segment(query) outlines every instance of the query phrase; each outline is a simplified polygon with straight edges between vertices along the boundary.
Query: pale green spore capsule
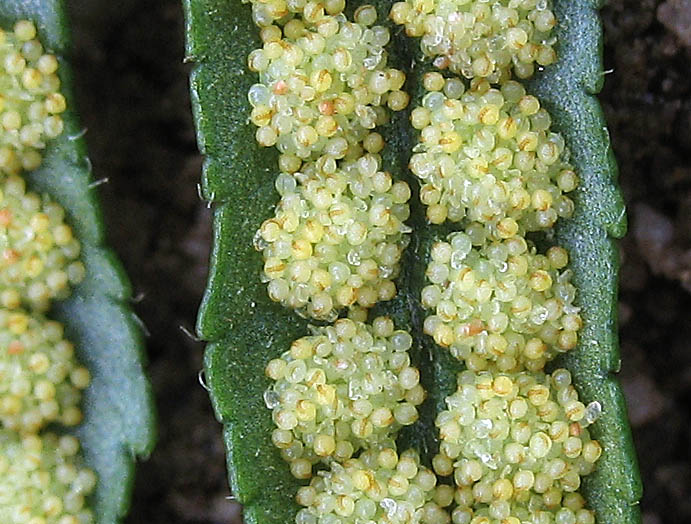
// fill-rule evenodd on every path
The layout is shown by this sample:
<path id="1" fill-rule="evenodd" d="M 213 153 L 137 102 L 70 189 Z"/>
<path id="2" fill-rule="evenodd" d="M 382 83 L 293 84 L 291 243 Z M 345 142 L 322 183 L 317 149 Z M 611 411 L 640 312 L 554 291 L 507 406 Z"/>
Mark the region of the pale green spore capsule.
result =
<path id="1" fill-rule="evenodd" d="M 481 371 L 491 364 L 501 371 L 513 372 L 525 369 L 539 372 L 553 356 L 574 348 L 578 339 L 578 332 L 582 324 L 578 308 L 574 306 L 575 288 L 570 282 L 571 271 L 565 268 L 569 256 L 563 248 L 553 247 L 544 255 L 538 254 L 535 248 L 518 236 L 499 241 L 484 241 L 474 238 L 482 244 L 473 249 L 473 231 L 468 230 L 451 234 L 446 242 L 439 242 L 431 249 L 431 258 L 427 270 L 428 285 L 422 289 L 421 300 L 423 307 L 434 312 L 425 319 L 424 330 L 439 345 L 449 349 L 454 356 L 464 361 L 471 370 Z"/>
<path id="2" fill-rule="evenodd" d="M 82 390 L 88 386 L 90 381 L 89 372 L 77 362 L 72 344 L 63 338 L 63 328 L 60 323 L 47 320 L 37 313 L 29 314 L 19 309 L 12 310 L 0 309 L 0 421 L 5 428 L 21 433 L 36 433 L 48 423 L 55 422 L 71 427 L 81 422 L 82 414 L 79 405 Z"/>
<path id="3" fill-rule="evenodd" d="M 328 15 L 338 15 L 345 9 L 345 0 L 327 0 L 322 2 L 299 0 L 242 0 L 252 4 L 252 14 L 254 23 L 261 28 L 265 28 L 273 23 L 284 25 L 300 18 L 292 18 L 296 15 L 302 15 L 301 21 L 311 26 L 323 24 Z"/>
<path id="4" fill-rule="evenodd" d="M 511 78 L 512 72 L 517 78 L 525 79 L 533 75 L 535 69 L 552 64 L 556 59 L 554 48 L 557 39 L 550 35 L 557 20 L 551 9 L 551 2 L 517 2 L 513 0 L 503 0 L 491 3 L 484 0 L 407 0 L 392 5 L 390 17 L 396 24 L 403 25 L 409 37 L 420 37 L 420 46 L 424 54 L 435 58 L 434 65 L 441 69 L 448 69 L 467 78 L 485 78 L 493 83 L 501 83 Z"/>
<path id="5" fill-rule="evenodd" d="M 46 311 L 52 299 L 68 297 L 71 285 L 77 285 L 84 277 L 84 266 L 77 258 L 80 252 L 80 243 L 74 238 L 71 228 L 66 225 L 63 208 L 46 197 L 26 191 L 24 180 L 20 176 L 12 175 L 0 181 L 0 289 L 0 306 L 11 309 L 24 304 L 37 311 Z"/>
<path id="6" fill-rule="evenodd" d="M 435 475 L 421 464 L 417 453 L 412 450 L 405 451 L 399 457 L 394 448 L 381 447 L 365 451 L 357 459 L 350 459 L 342 463 L 332 462 L 329 469 L 314 477 L 309 486 L 298 493 L 297 502 L 305 507 L 296 515 L 296 524 L 317 523 L 329 523 L 354 524 L 362 522 L 371 522 L 393 524 L 408 524 L 414 522 L 425 524 L 450 524 L 449 514 L 439 505 L 450 503 L 448 494 L 444 493 L 439 498 Z"/>
<path id="7" fill-rule="evenodd" d="M 552 517 L 567 518 L 569 512 L 587 511 L 583 506 L 583 499 L 574 493 L 580 488 L 581 477 L 592 472 L 601 448 L 598 442 L 590 438 L 587 420 L 574 421 L 569 412 L 569 403 L 579 397 L 567 377 L 568 371 L 559 368 L 552 374 L 522 372 L 515 374 L 465 371 L 458 375 L 458 391 L 446 399 L 448 410 L 439 413 L 436 422 L 441 439 L 440 453 L 433 461 L 438 474 L 449 475 L 449 464 L 453 464 L 454 481 L 464 495 L 455 497 L 459 506 L 455 512 L 460 520 L 468 514 L 498 519 L 519 518 L 518 522 L 533 521 L 542 512 L 549 512 Z"/>
<path id="8" fill-rule="evenodd" d="M 79 448 L 79 441 L 73 436 L 60 436 L 50 433 L 20 437 L 10 431 L 0 430 L 0 521 L 9 524 L 26 524 L 30 523 L 53 524 L 90 524 L 95 521 L 94 516 L 84 501 L 94 490 L 96 483 L 96 476 L 92 471 L 84 467 Z"/>
<path id="9" fill-rule="evenodd" d="M 298 461 L 300 475 L 310 476 L 305 466 L 322 461 L 336 460 L 342 463 L 361 449 L 390 443 L 401 426 L 413 424 L 419 418 L 416 407 L 425 397 L 416 393 L 419 388 L 419 371 L 411 366 L 408 351 L 410 344 L 401 343 L 406 332 L 395 330 L 390 318 L 379 317 L 370 325 L 348 319 L 338 319 L 331 327 L 313 328 L 314 335 L 296 340 L 287 352 L 267 365 L 266 374 L 276 382 L 264 395 L 265 404 L 272 410 L 276 427 L 272 439 L 286 460 L 292 464 Z"/>
<path id="10" fill-rule="evenodd" d="M 15 24 L 13 31 L 0 31 L 0 175 L 17 174 L 24 170 L 34 170 L 41 164 L 43 151 L 48 140 L 56 137 L 62 133 L 64 126 L 61 115 L 66 109 L 65 97 L 59 93 L 60 81 L 57 75 L 58 61 L 54 55 L 46 53 L 36 37 L 36 29 L 33 23 L 28 21 L 20 21 Z"/>
<path id="11" fill-rule="evenodd" d="M 486 82 L 475 82 L 472 89 L 458 98 L 452 98 L 439 91 L 430 92 L 423 98 L 422 107 L 413 111 L 412 124 L 420 130 L 420 140 L 410 161 L 410 168 L 421 181 L 420 199 L 427 206 L 427 219 L 433 223 L 468 220 L 484 225 L 491 237 L 501 239 L 528 232 L 549 229 L 559 217 L 569 218 L 573 212 L 573 202 L 564 193 L 576 187 L 577 177 L 566 161 L 568 155 L 562 136 L 550 131 L 550 117 L 536 98 L 525 94 L 524 88 L 511 80 L 498 89 L 490 89 Z"/>
<path id="12" fill-rule="evenodd" d="M 336 159 L 361 155 L 362 142 L 367 142 L 372 129 L 388 120 L 386 107 L 399 112 L 407 106 L 409 98 L 402 90 L 405 76 L 401 71 L 387 67 L 387 54 L 383 47 L 390 41 L 387 28 L 371 25 L 377 20 L 374 6 L 362 6 L 355 12 L 355 22 L 348 22 L 344 16 L 326 16 L 315 26 L 306 26 L 294 18 L 281 29 L 275 25 L 263 28 L 264 48 L 255 50 L 248 57 L 249 69 L 259 73 L 260 82 L 251 87 L 248 96 L 252 108 L 250 119 L 258 128 L 256 135 L 257 142 L 264 147 L 276 146 L 281 154 L 281 163 L 290 173 L 297 171 L 303 161 L 315 160 L 325 153 Z"/>
<path id="13" fill-rule="evenodd" d="M 282 196 L 274 217 L 263 223 L 255 238 L 255 246 L 264 256 L 264 277 L 268 284 L 268 292 L 271 299 L 295 310 L 302 316 L 333 321 L 341 308 L 356 306 L 370 309 L 376 302 L 393 299 L 396 289 L 393 280 L 398 274 L 401 255 L 407 245 L 410 228 L 403 223 L 409 216 L 410 189 L 405 182 L 394 182 L 389 174 L 380 170 L 380 156 L 368 153 L 356 160 L 344 160 L 333 172 L 329 172 L 329 157 L 323 157 L 315 163 L 306 164 L 302 171 L 293 175 L 283 174 L 277 178 L 277 187 Z"/>

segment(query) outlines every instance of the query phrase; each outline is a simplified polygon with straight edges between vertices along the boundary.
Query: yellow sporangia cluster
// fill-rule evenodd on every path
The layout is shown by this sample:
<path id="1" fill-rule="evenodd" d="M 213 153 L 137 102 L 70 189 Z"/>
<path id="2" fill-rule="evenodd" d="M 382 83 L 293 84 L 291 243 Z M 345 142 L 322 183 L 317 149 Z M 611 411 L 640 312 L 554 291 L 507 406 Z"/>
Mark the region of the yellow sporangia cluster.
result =
<path id="1" fill-rule="evenodd" d="M 47 425 L 75 426 L 82 421 L 81 393 L 90 383 L 89 371 L 77 362 L 73 345 L 63 337 L 63 325 L 44 317 L 53 300 L 68 297 L 71 287 L 81 282 L 85 275 L 84 265 L 78 259 L 81 247 L 65 220 L 65 210 L 47 196 L 27 191 L 22 173 L 39 167 L 47 141 L 63 132 L 61 113 L 66 109 L 65 98 L 59 93 L 58 62 L 55 56 L 46 53 L 36 37 L 36 28 L 30 20 L 15 23 L 13 31 L 0 31 L 0 522 L 11 524 L 90 524 L 94 517 L 84 501 L 95 487 L 96 475 L 83 466 L 77 437 L 58 436 L 46 430 Z"/>
<path id="2" fill-rule="evenodd" d="M 297 478 L 310 478 L 312 465 L 320 461 L 342 463 L 364 449 L 380 446 L 395 448 L 393 438 L 400 428 L 414 423 L 418 418 L 417 406 L 424 400 L 426 394 L 419 383 L 419 371 L 411 366 L 408 351 L 412 344 L 412 338 L 406 331 L 394 329 L 394 323 L 388 317 L 378 317 L 370 325 L 348 319 L 339 319 L 331 326 L 313 329 L 314 335 L 296 340 L 289 351 L 268 363 L 265 374 L 275 382 L 265 394 L 265 403 L 273 410 L 273 419 L 277 427 L 272 436 L 273 443 L 282 450 L 282 456 L 291 464 L 291 471 Z"/>
<path id="3" fill-rule="evenodd" d="M 296 499 L 305 508 L 299 511 L 295 519 L 296 524 L 338 523 L 343 524 L 376 523 L 387 524 L 448 524 L 448 514 L 441 508 L 452 503 L 453 491 L 449 486 L 437 485 L 437 479 L 434 473 L 422 465 L 416 452 L 410 449 L 399 456 L 394 449 L 385 448 L 380 450 L 374 449 L 363 452 L 358 458 L 349 459 L 341 464 L 333 463 L 330 469 L 312 479 L 310 485 L 299 489 Z"/>
<path id="4" fill-rule="evenodd" d="M 261 29 L 263 46 L 249 54 L 248 62 L 249 69 L 259 73 L 260 82 L 251 87 L 248 96 L 252 106 L 251 121 L 258 127 L 256 137 L 259 144 L 266 147 L 275 145 L 281 153 L 280 169 L 291 173 L 300 170 L 300 161 L 315 160 L 325 154 L 339 160 L 349 153 L 359 155 L 358 150 L 371 129 L 387 121 L 385 106 L 397 111 L 407 106 L 409 98 L 401 89 L 406 77 L 401 71 L 387 67 L 387 54 L 384 47 L 390 40 L 389 30 L 380 26 L 373 26 L 378 15 L 372 6 L 364 6 L 354 13 L 354 22 L 348 22 L 343 15 L 326 17 L 314 26 L 294 18 L 283 27 L 272 25 Z"/>
<path id="5" fill-rule="evenodd" d="M 90 380 L 88 371 L 76 362 L 73 345 L 63 338 L 63 327 L 59 322 L 47 320 L 39 314 L 30 314 L 20 309 L 10 310 L 0 309 L 0 396 L 0 422 L 4 428 L 21 433 L 36 433 L 48 423 L 57 422 L 66 426 L 73 426 L 81 422 L 82 414 L 79 405 L 82 390 L 88 386 Z"/>
<path id="6" fill-rule="evenodd" d="M 94 522 L 93 513 L 88 509 L 86 499 L 95 487 L 97 478 L 92 471 L 84 467 L 79 453 L 80 447 L 78 439 L 72 436 L 59 436 L 50 432 L 20 436 L 10 431 L 0 430 L 0 522 L 12 524 L 89 524 Z"/>
<path id="7" fill-rule="evenodd" d="M 80 244 L 74 237 L 71 229 L 65 222 L 65 213 L 63 208 L 46 196 L 27 191 L 25 180 L 18 175 L 0 176 L 0 305 L 11 310 L 25 303 L 34 311 L 46 311 L 50 306 L 52 300 L 69 296 L 70 286 L 82 282 L 85 272 L 83 263 L 78 260 L 80 253 Z"/>
<path id="8" fill-rule="evenodd" d="M 405 234 L 411 230 L 403 223 L 409 216 L 410 189 L 405 182 L 394 182 L 390 174 L 381 170 L 380 158 L 373 154 L 365 154 L 356 160 L 346 161 L 337 166 L 335 162 L 320 169 L 316 166 L 294 176 L 283 173 L 277 179 L 276 185 L 281 196 L 274 218 L 264 221 L 254 243 L 264 254 L 264 276 L 268 283 L 268 292 L 271 299 L 294 309 L 304 316 L 332 321 L 338 316 L 338 310 L 355 305 L 369 309 L 379 301 L 392 299 L 397 292 L 393 280 L 398 274 L 400 257 L 409 240 Z"/>
<path id="9" fill-rule="evenodd" d="M 381 153 L 385 145 L 383 137 L 374 128 L 388 121 L 388 111 L 405 109 L 410 97 L 401 90 L 406 77 L 401 71 L 387 67 L 385 46 L 390 38 L 388 29 L 376 25 L 377 13 L 373 6 L 365 5 L 356 10 L 352 23 L 342 14 L 320 16 L 317 20 L 296 16 L 261 28 L 263 46 L 249 54 L 249 69 L 258 72 L 260 82 L 251 87 L 248 95 L 252 108 L 250 119 L 257 127 L 256 140 L 262 146 L 275 146 L 280 153 L 276 187 L 281 197 L 274 217 L 265 221 L 258 233 L 255 245 L 264 255 L 264 278 L 271 298 L 309 317 L 324 320 L 334 320 L 342 308 L 354 306 L 369 308 L 379 301 L 394 298 L 396 291 L 393 279 L 398 273 L 400 256 L 407 243 L 405 221 L 409 214 L 410 189 L 405 182 L 395 180 L 382 166 Z"/>
<path id="10" fill-rule="evenodd" d="M 523 371 L 515 374 L 465 371 L 458 375 L 458 390 L 446 400 L 448 409 L 439 413 L 436 420 L 440 438 L 440 452 L 433 460 L 434 469 L 440 476 L 452 476 L 457 487 L 456 498 L 457 505 L 452 514 L 453 522 L 484 522 L 473 520 L 482 517 L 491 519 L 485 522 L 519 523 L 523 522 L 594 523 L 593 514 L 584 507 L 582 496 L 577 494 L 582 476 L 591 472 L 602 451 L 598 442 L 591 439 L 587 427 L 599 414 L 599 405 L 585 406 L 579 401 L 568 370 L 558 369 L 548 375 Z"/>
<path id="11" fill-rule="evenodd" d="M 0 174 L 18 174 L 23 170 L 34 170 L 41 164 L 43 151 L 47 141 L 61 134 L 64 126 L 60 115 L 66 108 L 65 97 L 59 92 L 60 82 L 57 74 L 58 62 L 55 56 L 46 52 L 37 38 L 36 28 L 31 21 L 21 21 L 15 24 L 13 32 L 0 30 Z"/>
<path id="12" fill-rule="evenodd" d="M 405 26 L 406 35 L 420 38 L 420 47 L 425 55 L 435 57 L 434 64 L 438 69 L 447 69 L 468 79 L 485 78 L 494 83 L 502 83 L 511 78 L 512 72 L 520 79 L 530 78 L 537 68 L 550 65 L 556 61 L 554 46 L 556 40 L 550 34 L 556 23 L 556 18 L 547 0 L 497 0 L 492 2 L 485 0 L 407 0 L 393 5 L 390 16 L 394 23 Z"/>
<path id="13" fill-rule="evenodd" d="M 573 304 L 576 290 L 570 282 L 571 271 L 567 269 L 568 255 L 564 248 L 553 246 L 542 255 L 522 237 L 516 235 L 505 240 L 487 241 L 482 227 L 471 227 L 465 232 L 452 233 L 446 242 L 434 243 L 426 274 L 429 284 L 421 292 L 422 307 L 435 311 L 424 320 L 424 332 L 433 337 L 437 344 L 447 348 L 471 370 L 480 371 L 493 364 L 500 371 L 541 370 L 548 360 L 575 347 L 582 322 L 577 308 Z"/>
<path id="14" fill-rule="evenodd" d="M 420 199 L 427 206 L 427 216 L 431 223 L 470 221 L 486 224 L 495 237 L 506 238 L 514 234 L 551 228 L 559 217 L 569 218 L 573 212 L 573 201 L 564 194 L 574 190 L 579 180 L 572 167 L 564 161 L 564 138 L 550 130 L 551 118 L 535 96 L 527 94 L 523 86 L 513 80 L 493 89 L 487 82 L 474 82 L 469 92 L 463 92 L 457 80 L 445 80 L 440 73 L 428 73 L 424 80 L 429 92 L 422 98 L 422 106 L 414 109 L 411 116 L 412 126 L 420 131 L 420 140 L 410 160 L 410 168 L 421 181 Z"/>

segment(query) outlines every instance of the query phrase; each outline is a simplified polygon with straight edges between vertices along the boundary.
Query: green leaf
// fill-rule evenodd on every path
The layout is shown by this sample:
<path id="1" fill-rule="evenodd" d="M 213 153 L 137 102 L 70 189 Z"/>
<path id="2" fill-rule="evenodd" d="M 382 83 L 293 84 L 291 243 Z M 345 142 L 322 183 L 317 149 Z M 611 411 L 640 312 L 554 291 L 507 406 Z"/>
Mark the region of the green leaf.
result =
<path id="1" fill-rule="evenodd" d="M 184 0 L 187 24 L 187 57 L 196 63 L 190 81 L 200 151 L 206 155 L 202 184 L 204 197 L 214 202 L 214 243 L 209 281 L 199 314 L 198 333 L 207 342 L 205 372 L 217 418 L 224 424 L 231 488 L 245 508 L 245 520 L 251 524 L 292 523 L 297 507 L 293 499 L 298 485 L 269 439 L 274 424 L 261 396 L 270 384 L 262 372 L 267 361 L 280 355 L 295 339 L 308 333 L 306 321 L 271 301 L 260 279 L 262 260 L 251 241 L 262 221 L 270 217 L 279 198 L 273 184 L 277 171 L 277 152 L 256 146 L 246 93 L 257 78 L 246 70 L 246 55 L 261 44 L 248 7 L 239 0 Z M 582 182 L 575 195 L 576 213 L 571 221 L 561 221 L 556 238 L 570 251 L 578 300 L 585 323 L 579 347 L 558 363 L 571 369 L 583 401 L 599 400 L 604 413 L 592 430 L 605 449 L 595 473 L 584 479 L 584 494 L 602 524 L 633 524 L 638 522 L 641 487 L 623 396 L 614 375 L 618 368 L 616 305 L 618 263 L 615 238 L 624 234 L 626 227 L 623 201 L 616 184 L 617 172 L 600 106 L 594 96 L 602 85 L 602 38 L 596 0 L 556 0 L 560 61 L 537 75 L 529 87 L 552 113 L 554 127 L 564 135 Z M 423 314 L 418 300 L 431 241 L 445 236 L 449 228 L 427 225 L 414 188 L 409 225 L 414 229 L 397 284 L 399 295 L 393 302 L 378 305 L 375 312 L 394 315 L 397 325 L 410 328 L 415 340 L 411 355 L 420 367 L 429 398 L 422 410 L 420 421 L 402 433 L 401 444 L 417 445 L 427 463 L 436 449 L 434 417 L 447 395 L 455 389 L 455 373 L 460 365 L 421 333 Z M 394 116 L 384 132 L 387 143 L 384 165 L 416 189 L 419 185 L 406 168 L 414 138 L 405 112 Z M 426 67 L 416 43 L 394 27 L 389 60 L 408 74 L 406 89 L 413 94 L 413 107 L 420 98 L 420 78 Z M 381 24 L 393 2 L 375 0 Z"/>
<path id="2" fill-rule="evenodd" d="M 34 21 L 44 46 L 59 57 L 62 91 L 67 100 L 68 108 L 64 114 L 65 132 L 48 145 L 43 165 L 27 176 L 31 190 L 49 194 L 65 208 L 69 222 L 82 245 L 82 258 L 87 271 L 85 280 L 73 292 L 69 299 L 55 304 L 49 315 L 65 324 L 66 335 L 76 346 L 79 360 L 91 371 L 92 383 L 85 393 L 83 402 L 84 422 L 76 431 L 82 443 L 87 464 L 99 475 L 97 489 L 90 503 L 98 524 L 117 524 L 128 510 L 133 479 L 135 457 L 148 455 L 152 450 L 155 438 L 155 421 L 151 388 L 142 368 L 145 363 L 142 326 L 130 307 L 131 291 L 129 282 L 117 257 L 105 244 L 104 228 L 97 193 L 83 136 L 85 131 L 79 123 L 75 109 L 69 60 L 70 39 L 65 7 L 61 0 L 0 0 L 0 25 L 10 29 L 16 20 L 27 19 Z"/>

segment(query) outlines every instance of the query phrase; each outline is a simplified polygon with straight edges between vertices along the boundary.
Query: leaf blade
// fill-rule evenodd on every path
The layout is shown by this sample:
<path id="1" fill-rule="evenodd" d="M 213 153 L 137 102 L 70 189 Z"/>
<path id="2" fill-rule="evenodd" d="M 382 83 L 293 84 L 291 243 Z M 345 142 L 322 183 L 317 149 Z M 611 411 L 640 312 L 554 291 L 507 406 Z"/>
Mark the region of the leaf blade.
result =
<path id="1" fill-rule="evenodd" d="M 225 427 L 231 484 L 246 507 L 247 522 L 272 522 L 265 509 L 275 503 L 277 511 L 289 495 L 273 498 L 261 484 L 243 480 L 253 467 L 240 455 L 249 451 L 236 442 L 239 419 L 245 417 L 268 434 L 273 429 L 268 410 L 258 403 L 244 403 L 235 396 L 260 396 L 268 384 L 257 364 L 261 385 L 228 393 L 237 354 L 223 356 L 219 340 L 226 336 L 242 338 L 256 326 L 251 321 L 242 328 L 243 301 L 228 295 L 246 294 L 245 306 L 257 307 L 253 317 L 267 315 L 272 326 L 288 322 L 286 330 L 273 339 L 273 349 L 263 345 L 253 354 L 256 362 L 278 356 L 299 335 L 302 322 L 271 305 L 259 280 L 262 258 L 251 250 L 251 236 L 279 198 L 271 186 L 276 164 L 275 152 L 257 147 L 252 127 L 247 122 L 246 90 L 255 81 L 253 75 L 224 75 L 223 70 L 243 71 L 247 54 L 258 44 L 257 32 L 251 22 L 250 7 L 237 0 L 186 0 L 188 55 L 198 61 L 191 82 L 201 150 L 207 155 L 203 176 L 204 196 L 221 203 L 214 222 L 215 235 L 210 278 L 199 315 L 198 333 L 209 342 L 206 371 L 216 414 Z M 606 411 L 593 430 L 606 449 L 596 473 L 583 480 L 590 504 L 598 511 L 599 522 L 633 524 L 641 520 L 637 504 L 642 490 L 621 390 L 612 373 L 618 369 L 619 357 L 616 332 L 616 305 L 617 255 L 613 237 L 621 237 L 626 229 L 623 200 L 616 184 L 617 171 L 599 104 L 593 95 L 602 87 L 602 36 L 597 10 L 601 3 L 594 0 L 554 0 L 559 21 L 561 60 L 529 84 L 552 114 L 556 129 L 564 134 L 583 182 L 576 195 L 577 217 L 557 228 L 557 240 L 573 253 L 572 266 L 586 324 L 578 351 L 559 361 L 573 371 L 583 401 L 602 400 Z M 378 306 L 377 312 L 395 314 L 399 325 L 411 325 L 417 333 L 414 358 L 418 362 L 430 357 L 434 359 L 423 375 L 438 397 L 425 407 L 420 423 L 406 433 L 405 440 L 433 448 L 429 438 L 419 437 L 419 431 L 433 432 L 433 408 L 441 406 L 450 386 L 448 376 L 451 363 L 436 356 L 432 342 L 421 336 L 418 297 L 422 282 L 410 273 L 423 271 L 430 242 L 445 235 L 447 229 L 425 226 L 424 232 L 415 231 L 398 285 L 405 291 L 390 304 Z M 406 172 L 409 131 L 389 132 L 388 167 Z M 419 82 L 423 71 L 417 52 L 401 39 L 399 29 L 392 53 L 405 61 L 418 60 L 407 87 Z M 424 225 L 424 215 L 414 195 L 411 202 L 413 227 Z M 231 12 L 233 31 L 225 28 L 217 41 L 213 35 L 226 12 Z M 278 454 L 269 442 L 260 452 L 277 458 Z M 389 1 L 375 1 L 382 19 Z M 214 135 L 219 129 L 232 129 L 226 136 Z M 236 242 L 245 242 L 246 251 L 233 247 Z M 247 209 L 244 223 L 240 217 L 243 204 Z M 243 234 L 237 234 L 236 227 L 245 227 Z M 226 213 L 237 215 L 228 221 Z M 246 383 L 251 377 L 237 379 Z"/>
<path id="2" fill-rule="evenodd" d="M 0 21 L 5 28 L 21 18 L 34 20 L 44 46 L 57 55 L 60 62 L 59 73 L 68 108 L 63 115 L 66 131 L 47 146 L 42 167 L 27 175 L 28 185 L 34 191 L 47 193 L 65 208 L 69 223 L 82 245 L 82 259 L 87 269 L 85 281 L 75 288 L 68 299 L 55 304 L 49 315 L 65 324 L 66 337 L 76 345 L 78 359 L 91 371 L 92 381 L 83 398 L 84 423 L 75 431 L 81 440 L 87 464 L 97 473 L 99 480 L 92 502 L 97 524 L 117 524 L 127 512 L 133 480 L 135 457 L 148 455 L 152 450 L 155 439 L 155 420 L 151 387 L 143 372 L 145 360 L 141 325 L 130 308 L 131 286 L 117 257 L 105 244 L 104 226 L 81 125 L 76 114 L 69 60 L 70 39 L 65 7 L 61 0 L 0 0 Z"/>

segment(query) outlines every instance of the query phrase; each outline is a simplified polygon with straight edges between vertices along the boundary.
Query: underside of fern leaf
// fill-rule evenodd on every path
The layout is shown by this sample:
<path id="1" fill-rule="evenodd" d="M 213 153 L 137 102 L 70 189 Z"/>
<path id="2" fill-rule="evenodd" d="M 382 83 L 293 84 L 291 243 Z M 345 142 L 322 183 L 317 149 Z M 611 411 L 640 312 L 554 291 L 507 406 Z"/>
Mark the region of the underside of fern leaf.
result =
<path id="1" fill-rule="evenodd" d="M 73 431 L 81 441 L 87 466 L 97 474 L 98 482 L 95 492 L 88 504 L 92 509 L 98 524 L 117 524 L 128 510 L 136 457 L 149 455 L 155 439 L 152 391 L 143 370 L 145 360 L 142 329 L 130 306 L 131 291 L 129 282 L 116 256 L 106 245 L 104 227 L 82 128 L 76 115 L 70 69 L 70 38 L 65 6 L 61 0 L 0 0 L 0 22 L 3 28 L 10 27 L 18 20 L 32 20 L 44 47 L 58 57 L 60 64 L 59 72 L 63 93 L 67 101 L 67 109 L 63 115 L 65 131 L 47 145 L 41 167 L 26 175 L 29 188 L 33 191 L 47 194 L 65 208 L 67 219 L 82 247 L 82 260 L 86 268 L 86 276 L 82 283 L 74 288 L 69 298 L 55 303 L 47 315 L 63 323 L 66 335 L 76 346 L 79 361 L 90 370 L 92 380 L 83 397 L 84 422 Z"/>
<path id="2" fill-rule="evenodd" d="M 185 0 L 188 58 L 196 63 L 190 82 L 200 150 L 207 156 L 202 181 L 203 195 L 215 205 L 214 242 L 209 282 L 199 315 L 198 332 L 207 344 L 205 370 L 216 415 L 224 425 L 231 489 L 245 507 L 246 522 L 260 524 L 292 522 L 298 508 L 293 498 L 298 485 L 271 441 L 272 419 L 262 397 L 270 382 L 264 375 L 264 365 L 287 349 L 293 340 L 308 334 L 308 323 L 269 299 L 260 278 L 262 258 L 253 248 L 254 233 L 271 214 L 278 198 L 274 188 L 278 153 L 258 147 L 248 115 L 247 91 L 257 78 L 246 70 L 246 55 L 261 44 L 248 6 L 237 0 Z M 584 480 L 584 494 L 600 523 L 637 523 L 641 487 L 622 393 L 614 375 L 619 366 L 616 314 L 617 256 L 615 240 L 625 232 L 624 204 L 615 182 L 617 173 L 600 107 L 595 97 L 602 85 L 602 34 L 595 0 L 555 0 L 559 61 L 536 75 L 527 87 L 551 113 L 555 129 L 564 135 L 582 183 L 575 193 L 576 212 L 572 220 L 563 221 L 555 233 L 560 244 L 569 250 L 585 327 L 576 350 L 556 362 L 572 371 L 582 402 L 600 401 L 604 412 L 591 431 L 605 448 L 595 473 Z M 414 193 L 409 224 L 414 229 L 397 284 L 399 297 L 376 308 L 376 313 L 392 315 L 398 326 L 411 330 L 415 340 L 411 354 L 422 375 L 422 382 L 430 395 L 418 422 L 400 438 L 419 449 L 428 465 L 436 447 L 435 413 L 453 389 L 458 365 L 422 334 L 419 298 L 430 244 L 448 234 L 448 228 L 429 225 Z M 407 168 L 414 137 L 409 129 L 408 113 L 402 112 L 382 131 L 388 145 L 383 164 L 413 187 L 418 185 Z M 415 45 L 398 30 L 392 30 L 389 62 L 407 73 L 406 89 L 419 101 L 421 76 L 425 66 Z M 375 1 L 381 24 L 392 2 Z"/>

